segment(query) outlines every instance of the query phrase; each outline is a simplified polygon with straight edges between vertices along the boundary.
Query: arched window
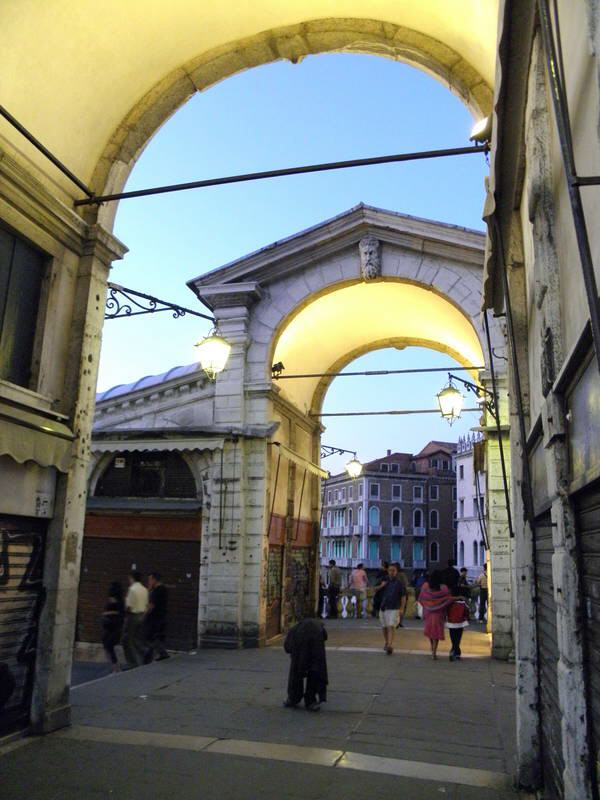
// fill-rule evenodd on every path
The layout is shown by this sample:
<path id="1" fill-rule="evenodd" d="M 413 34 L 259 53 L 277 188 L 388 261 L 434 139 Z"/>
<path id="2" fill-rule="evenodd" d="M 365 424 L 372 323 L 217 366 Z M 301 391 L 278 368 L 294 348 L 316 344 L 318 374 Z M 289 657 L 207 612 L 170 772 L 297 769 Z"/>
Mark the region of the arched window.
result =
<path id="1" fill-rule="evenodd" d="M 413 513 L 413 525 L 416 529 L 416 527 L 423 527 L 423 513 L 421 509 L 416 509 Z"/>
<path id="2" fill-rule="evenodd" d="M 473 566 L 477 566 L 479 562 L 478 553 L 478 545 L 476 541 L 473 541 L 472 545 L 473 551 Z"/>
<path id="3" fill-rule="evenodd" d="M 358 524 L 361 525 L 363 524 L 363 509 L 362 505 L 358 507 L 357 517 L 358 519 Z"/>
<path id="4" fill-rule="evenodd" d="M 328 529 L 332 527 L 332 518 L 331 511 L 328 511 L 327 514 L 327 524 L 326 526 Z"/>
<path id="5" fill-rule="evenodd" d="M 380 515 L 379 508 L 373 505 L 369 510 L 369 525 L 372 527 L 378 527 L 380 524 Z"/>
<path id="6" fill-rule="evenodd" d="M 353 521 L 353 512 L 352 508 L 349 508 L 347 512 L 347 517 L 348 525 L 352 527 Z"/>
<path id="7" fill-rule="evenodd" d="M 401 510 L 395 507 L 392 511 L 392 526 L 395 527 L 401 527 Z"/>
<path id="8" fill-rule="evenodd" d="M 112 497 L 149 498 L 196 498 L 198 494 L 194 477 L 188 465 L 179 453 L 159 451 L 139 452 L 118 453 L 99 479 L 95 492 L 95 496 Z"/>
<path id="9" fill-rule="evenodd" d="M 433 541 L 430 544 L 430 562 L 439 562 L 439 546 L 437 542 Z"/>
<path id="10" fill-rule="evenodd" d="M 460 541 L 459 552 L 459 564 L 461 567 L 465 565 L 465 550 L 464 541 L 462 540 Z"/>
<path id="11" fill-rule="evenodd" d="M 439 512 L 435 509 L 430 510 L 430 529 L 439 529 Z"/>
<path id="12" fill-rule="evenodd" d="M 479 546 L 480 559 L 479 560 L 480 565 L 483 565 L 485 562 L 485 549 L 483 541 L 480 541 Z"/>

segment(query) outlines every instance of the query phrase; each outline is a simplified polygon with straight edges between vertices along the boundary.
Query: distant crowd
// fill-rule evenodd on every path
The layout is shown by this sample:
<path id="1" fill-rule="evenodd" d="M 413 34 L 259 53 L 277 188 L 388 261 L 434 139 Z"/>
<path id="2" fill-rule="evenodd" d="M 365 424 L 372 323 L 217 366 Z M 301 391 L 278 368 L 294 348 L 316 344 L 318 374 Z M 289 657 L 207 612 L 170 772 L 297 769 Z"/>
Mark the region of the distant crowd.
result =
<path id="1" fill-rule="evenodd" d="M 149 573 L 147 587 L 143 584 L 141 572 L 134 570 L 128 576 L 128 589 L 125 595 L 121 583 L 113 582 L 110 586 L 107 600 L 102 616 L 103 635 L 102 644 L 115 672 L 121 669 L 129 669 L 158 660 L 167 659 L 169 655 L 165 647 L 168 593 L 158 572 Z M 122 645 L 126 663 L 121 668 L 116 651 L 118 644 Z"/>
<path id="2" fill-rule="evenodd" d="M 430 641 L 433 659 L 437 658 L 437 643 L 444 638 L 444 626 L 448 629 L 452 641 L 451 660 L 459 660 L 461 655 L 460 645 L 463 629 L 468 626 L 470 617 L 478 614 L 480 622 L 484 622 L 487 614 L 488 592 L 487 564 L 473 585 L 469 582 L 467 568 L 457 570 L 452 559 L 444 570 L 433 570 L 429 573 L 421 570 L 414 570 L 410 583 L 415 593 L 416 606 L 415 617 L 424 619 L 424 633 Z M 403 626 L 408 597 L 408 582 L 398 563 L 382 562 L 375 578 L 372 611 L 372 615 L 380 619 L 385 641 L 385 651 L 390 655 L 393 651 L 394 630 Z M 337 618 L 339 597 L 342 590 L 342 573 L 333 558 L 329 563 L 327 582 L 321 579 L 319 613 L 321 617 Z M 367 616 L 367 591 L 369 587 L 368 577 L 363 565 L 359 563 L 350 573 L 348 587 L 353 610 L 357 618 Z M 473 600 L 477 594 L 477 606 Z"/>

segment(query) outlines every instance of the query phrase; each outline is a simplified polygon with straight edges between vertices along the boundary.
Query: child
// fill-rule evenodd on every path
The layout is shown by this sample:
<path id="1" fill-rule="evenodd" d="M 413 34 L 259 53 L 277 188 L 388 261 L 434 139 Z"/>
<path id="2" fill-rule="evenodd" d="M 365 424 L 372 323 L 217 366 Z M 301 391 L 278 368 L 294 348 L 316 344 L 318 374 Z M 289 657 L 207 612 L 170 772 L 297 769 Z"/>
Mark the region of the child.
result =
<path id="1" fill-rule="evenodd" d="M 452 645 L 449 657 L 450 661 L 460 660 L 461 656 L 460 644 L 464 630 L 469 624 L 469 612 L 467 599 L 463 597 L 456 597 L 453 602 L 449 607 L 447 613 L 447 620 L 446 624 L 448 628 Z"/>

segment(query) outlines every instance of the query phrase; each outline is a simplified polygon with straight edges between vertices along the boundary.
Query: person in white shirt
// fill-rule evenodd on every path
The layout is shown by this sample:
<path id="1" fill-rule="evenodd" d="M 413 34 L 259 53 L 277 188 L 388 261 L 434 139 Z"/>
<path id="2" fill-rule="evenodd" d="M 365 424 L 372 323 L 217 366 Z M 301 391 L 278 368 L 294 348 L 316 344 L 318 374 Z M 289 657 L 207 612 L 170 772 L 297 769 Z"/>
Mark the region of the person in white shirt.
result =
<path id="1" fill-rule="evenodd" d="M 144 629 L 144 616 L 148 606 L 148 591 L 141 581 L 142 577 L 139 571 L 134 570 L 128 575 L 129 587 L 125 601 L 126 613 L 122 641 L 125 658 L 130 669 L 144 663 L 145 646 Z"/>
<path id="2" fill-rule="evenodd" d="M 484 623 L 488 602 L 488 585 L 487 564 L 483 564 L 483 571 L 477 579 L 477 584 L 479 587 L 479 621 Z"/>

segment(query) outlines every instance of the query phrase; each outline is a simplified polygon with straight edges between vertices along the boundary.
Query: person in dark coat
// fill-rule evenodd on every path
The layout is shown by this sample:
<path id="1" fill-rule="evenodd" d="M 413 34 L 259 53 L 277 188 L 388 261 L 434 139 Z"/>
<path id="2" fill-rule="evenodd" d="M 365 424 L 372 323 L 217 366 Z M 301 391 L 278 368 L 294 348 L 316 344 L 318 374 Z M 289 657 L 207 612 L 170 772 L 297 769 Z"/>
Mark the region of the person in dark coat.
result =
<path id="1" fill-rule="evenodd" d="M 284 706 L 290 708 L 294 708 L 304 699 L 306 709 L 310 711 L 318 711 L 321 703 L 326 701 L 328 678 L 325 643 L 328 635 L 322 621 L 311 617 L 304 619 L 291 628 L 286 637 L 284 644 L 284 650 L 291 656 L 291 660 L 288 681 L 288 694 Z"/>
<path id="2" fill-rule="evenodd" d="M 103 628 L 102 643 L 105 651 L 111 663 L 113 672 L 117 672 L 120 669 L 117 656 L 114 648 L 120 643 L 123 630 L 125 608 L 123 590 L 119 582 L 113 582 L 110 586 L 106 605 L 102 617 L 102 624 Z"/>
<path id="3" fill-rule="evenodd" d="M 168 592 L 161 579 L 161 575 L 157 572 L 152 572 L 148 579 L 149 601 L 144 620 L 144 631 L 147 647 L 144 659 L 145 664 L 153 662 L 155 653 L 159 654 L 156 660 L 168 659 L 169 655 L 165 647 L 167 614 Z"/>
<path id="4" fill-rule="evenodd" d="M 442 584 L 446 585 L 452 594 L 456 595 L 456 590 L 459 584 L 460 574 L 455 567 L 455 563 L 453 559 L 449 559 L 447 563 L 449 565 L 441 573 Z"/>

